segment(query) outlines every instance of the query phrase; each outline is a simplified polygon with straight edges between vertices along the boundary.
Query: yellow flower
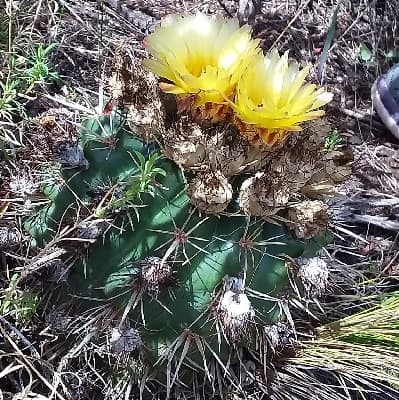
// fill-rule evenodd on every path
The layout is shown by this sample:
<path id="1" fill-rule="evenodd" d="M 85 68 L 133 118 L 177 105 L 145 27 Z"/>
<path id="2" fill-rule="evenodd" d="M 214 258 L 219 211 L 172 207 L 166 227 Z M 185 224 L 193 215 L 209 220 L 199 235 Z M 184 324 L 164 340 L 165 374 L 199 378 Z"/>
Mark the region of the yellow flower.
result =
<path id="1" fill-rule="evenodd" d="M 275 49 L 264 56 L 256 55 L 237 84 L 237 92 L 232 106 L 238 119 L 238 124 L 247 136 L 260 136 L 263 142 L 271 145 L 287 136 L 288 131 L 301 131 L 300 123 L 317 118 L 325 114 L 319 108 L 332 100 L 332 95 L 313 84 L 303 84 L 310 68 L 306 67 L 300 70 L 297 62 L 288 62 L 288 51 L 281 58 Z"/>
<path id="2" fill-rule="evenodd" d="M 146 38 L 145 44 L 154 59 L 144 60 L 144 66 L 157 75 L 170 81 L 172 83 L 161 83 L 161 89 L 166 92 L 176 94 L 182 97 L 193 96 L 195 105 L 200 106 L 209 103 L 221 104 L 226 102 L 226 98 L 230 98 L 234 96 L 236 84 L 252 57 L 259 52 L 258 40 L 252 40 L 249 26 L 240 27 L 235 19 L 226 20 L 207 16 L 198 12 L 195 16 L 172 16 L 153 33 Z"/>

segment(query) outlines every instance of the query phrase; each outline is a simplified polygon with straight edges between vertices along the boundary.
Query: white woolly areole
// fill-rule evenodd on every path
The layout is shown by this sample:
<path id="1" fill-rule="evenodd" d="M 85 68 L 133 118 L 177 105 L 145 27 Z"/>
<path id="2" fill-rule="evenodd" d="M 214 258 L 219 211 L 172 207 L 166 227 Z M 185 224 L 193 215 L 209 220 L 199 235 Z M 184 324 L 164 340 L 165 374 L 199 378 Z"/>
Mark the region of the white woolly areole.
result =
<path id="1" fill-rule="evenodd" d="M 309 295 L 319 296 L 323 294 L 327 288 L 329 275 L 328 266 L 325 260 L 319 257 L 307 258 L 299 257 L 301 258 L 296 259 L 296 262 L 299 267 L 299 275 L 306 291 Z"/>
<path id="2" fill-rule="evenodd" d="M 255 315 L 255 313 L 248 298 L 244 292 L 245 288 L 244 280 L 240 278 L 225 276 L 224 279 L 224 283 L 219 300 L 216 317 L 222 325 L 225 338 L 230 343 L 234 343 L 249 339 L 252 328 L 253 319 Z"/>
<path id="3" fill-rule="evenodd" d="M 239 321 L 249 318 L 254 316 L 254 312 L 252 308 L 251 304 L 247 296 L 243 293 L 238 294 L 234 292 L 229 290 L 223 296 L 220 305 L 221 309 L 228 314 L 231 319 Z"/>
<path id="4" fill-rule="evenodd" d="M 249 339 L 252 326 L 252 321 L 255 313 L 247 296 L 243 293 L 238 293 L 228 289 L 223 295 L 220 301 L 219 306 L 218 318 L 222 325 L 224 334 L 228 342 L 234 343 Z"/>

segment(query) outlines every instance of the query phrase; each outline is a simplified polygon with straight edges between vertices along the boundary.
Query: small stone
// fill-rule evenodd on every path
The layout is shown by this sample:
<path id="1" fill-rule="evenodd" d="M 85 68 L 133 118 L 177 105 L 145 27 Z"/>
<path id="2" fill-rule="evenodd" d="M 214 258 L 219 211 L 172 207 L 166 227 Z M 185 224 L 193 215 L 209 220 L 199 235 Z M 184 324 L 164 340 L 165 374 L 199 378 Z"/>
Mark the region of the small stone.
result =
<path id="1" fill-rule="evenodd" d="M 22 235 L 17 228 L 13 227 L 0 227 L 0 250 L 6 250 L 14 248 L 16 246 L 21 243 L 22 239 Z"/>

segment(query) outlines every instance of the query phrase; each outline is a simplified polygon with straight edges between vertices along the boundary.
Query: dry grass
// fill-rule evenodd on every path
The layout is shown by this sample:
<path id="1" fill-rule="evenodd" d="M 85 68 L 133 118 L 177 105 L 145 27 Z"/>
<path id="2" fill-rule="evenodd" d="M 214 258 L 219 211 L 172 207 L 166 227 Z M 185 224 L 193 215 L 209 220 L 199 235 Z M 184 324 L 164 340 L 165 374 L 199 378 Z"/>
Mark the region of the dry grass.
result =
<path id="1" fill-rule="evenodd" d="M 16 394 L 56 399 L 125 398 L 138 394 L 136 373 L 141 367 L 133 364 L 125 372 L 93 338 L 94 321 L 112 324 L 112 310 L 102 310 L 100 321 L 93 315 L 81 315 L 71 304 L 57 309 L 52 307 L 51 291 L 56 283 L 49 278 L 48 268 L 41 267 L 29 274 L 26 269 L 40 257 L 56 257 L 52 247 L 47 255 L 31 253 L 21 228 L 22 217 L 31 212 L 33 205 L 45 201 L 39 190 L 40 183 L 50 176 L 57 177 L 57 171 L 48 170 L 63 144 L 76 142 L 79 122 L 103 109 L 107 100 L 107 81 L 116 49 L 124 42 L 138 57 L 144 54 L 142 40 L 165 14 L 199 11 L 234 15 L 238 9 L 238 1 L 223 0 L 157 1 L 106 1 L 44 0 L 26 1 L 0 0 L 0 82 L 8 85 L 15 80 L 16 88 L 0 89 L 0 398 L 17 400 Z M 341 189 L 341 196 L 332 203 L 335 243 L 328 249 L 332 260 L 330 294 L 321 302 L 308 304 L 311 314 L 301 311 L 294 314 L 299 332 L 306 336 L 312 331 L 308 326 L 339 319 L 379 303 L 379 295 L 397 288 L 399 265 L 398 231 L 399 147 L 397 142 L 385 129 L 372 110 L 370 89 L 374 79 L 394 62 L 395 51 L 399 53 L 399 1 L 344 0 L 340 2 L 334 40 L 323 69 L 322 82 L 336 95 L 328 111 L 328 117 L 346 141 L 352 144 L 355 157 L 354 176 Z M 249 387 L 251 393 L 263 395 L 268 392 L 271 399 L 307 399 L 310 391 L 319 399 L 384 398 L 382 392 L 391 395 L 379 373 L 396 357 L 396 351 L 384 349 L 384 354 L 367 352 L 353 344 L 345 347 L 341 341 L 324 337 L 318 341 L 306 343 L 304 353 L 279 370 L 269 372 L 276 377 L 270 389 Z M 335 7 L 335 3 L 326 0 L 278 1 L 263 1 L 262 12 L 254 22 L 254 34 L 261 39 L 264 50 L 275 46 L 282 51 L 289 50 L 292 57 L 314 66 L 312 80 L 317 81 L 317 69 Z M 56 44 L 43 63 L 50 69 L 34 82 L 25 72 L 35 64 L 38 46 L 46 47 Z M 368 378 L 367 389 L 361 394 L 362 375 L 368 371 L 370 357 L 379 363 Z M 370 59 L 362 60 L 360 46 L 370 49 Z M 336 357 L 338 351 L 341 365 L 329 362 L 327 372 L 325 362 Z M 158 395 L 156 386 L 149 388 L 155 399 Z M 397 373 L 389 383 L 398 387 Z M 101 372 L 112 367 L 108 376 Z"/>

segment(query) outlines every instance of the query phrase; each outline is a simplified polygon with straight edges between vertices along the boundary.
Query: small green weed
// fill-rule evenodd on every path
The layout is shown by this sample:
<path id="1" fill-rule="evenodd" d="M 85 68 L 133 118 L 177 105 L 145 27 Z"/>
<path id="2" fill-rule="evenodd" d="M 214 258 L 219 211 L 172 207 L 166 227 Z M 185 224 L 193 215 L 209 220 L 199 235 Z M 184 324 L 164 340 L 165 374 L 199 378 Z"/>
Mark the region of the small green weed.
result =
<path id="1" fill-rule="evenodd" d="M 58 46 L 54 43 L 46 47 L 45 47 L 40 43 L 37 48 L 32 47 L 32 54 L 25 58 L 26 64 L 31 67 L 27 69 L 26 74 L 26 81 L 30 86 L 40 82 L 44 82 L 46 80 L 55 80 L 59 79 L 58 75 L 51 71 L 49 61 L 49 56 L 54 49 Z"/>
<path id="2" fill-rule="evenodd" d="M 156 166 L 161 157 L 159 154 L 155 153 L 153 154 L 146 160 L 144 156 L 139 152 L 135 150 L 134 155 L 135 155 L 134 160 L 141 173 L 137 180 L 128 192 L 136 198 L 139 197 L 141 193 L 150 193 L 154 198 L 155 194 L 155 189 L 154 184 L 157 176 L 166 176 L 166 172 L 162 169 Z"/>
<path id="3" fill-rule="evenodd" d="M 17 135 L 18 130 L 13 128 L 13 123 L 19 120 L 26 118 L 26 103 L 36 97 L 39 85 L 49 81 L 57 80 L 59 76 L 51 70 L 49 56 L 56 46 L 54 43 L 46 47 L 41 44 L 37 46 L 31 46 L 25 55 L 13 55 L 7 59 L 7 57 L 0 57 L 3 61 L 3 68 L 0 63 L 0 121 L 4 121 L 0 125 L 0 142 L 4 148 L 5 144 L 21 145 L 22 138 Z"/>
<path id="4" fill-rule="evenodd" d="M 376 67 L 377 65 L 376 59 L 374 56 L 372 49 L 365 43 L 361 43 L 359 46 L 358 52 L 358 56 L 361 62 L 367 69 L 371 69 Z"/>
<path id="5" fill-rule="evenodd" d="M 50 56 L 57 44 L 44 45 L 36 39 L 37 35 L 31 36 L 31 19 L 26 17 L 25 13 L 31 12 L 32 2 L 26 2 L 0 1 L 0 127 L 0 159 L 9 161 L 15 153 L 15 149 L 23 145 L 23 130 L 18 123 L 27 119 L 27 108 L 29 103 L 36 98 L 43 89 L 43 85 L 49 81 L 58 79 L 57 74 L 52 71 Z"/>
<path id="6" fill-rule="evenodd" d="M 22 323 L 30 320 L 36 311 L 39 299 L 38 294 L 30 290 L 22 290 L 16 286 L 20 278 L 18 274 L 13 274 L 9 280 L 8 287 L 0 292 L 0 315 L 13 318 L 17 321 Z"/>
<path id="7" fill-rule="evenodd" d="M 365 43 L 361 43 L 359 47 L 358 54 L 361 61 L 367 68 L 374 67 L 377 65 L 377 61 L 375 57 L 373 57 L 373 53 L 369 46 Z M 385 57 L 385 61 L 389 64 L 394 64 L 399 62 L 399 48 L 392 48 L 387 51 L 379 55 Z"/>
<path id="8" fill-rule="evenodd" d="M 40 44 L 36 47 L 32 47 L 26 55 L 14 55 L 9 58 L 5 73 L 0 72 L 0 118 L 11 121 L 16 115 L 24 116 L 24 106 L 35 94 L 36 85 L 49 80 L 54 80 L 58 79 L 57 74 L 51 71 L 49 56 L 56 46 L 54 43 L 46 47 Z"/>
<path id="9" fill-rule="evenodd" d="M 326 152 L 330 152 L 335 150 L 340 144 L 342 144 L 343 139 L 342 138 L 339 134 L 337 130 L 335 128 L 327 138 L 325 141 L 324 147 L 324 151 Z"/>
<path id="10" fill-rule="evenodd" d="M 362 62 L 364 62 L 366 65 L 372 61 L 372 53 L 367 44 L 363 43 L 361 43 L 359 47 L 359 56 Z"/>
<path id="11" fill-rule="evenodd" d="M 138 152 L 134 152 L 132 158 L 135 163 L 141 172 L 140 175 L 132 177 L 131 181 L 127 184 L 127 188 L 123 193 L 120 199 L 116 200 L 112 206 L 115 208 L 126 208 L 130 206 L 137 206 L 141 194 L 147 193 L 154 197 L 156 191 L 155 184 L 157 176 L 165 176 L 166 172 L 162 169 L 156 166 L 161 156 L 156 153 L 152 154 L 147 161 L 142 154 Z"/>

